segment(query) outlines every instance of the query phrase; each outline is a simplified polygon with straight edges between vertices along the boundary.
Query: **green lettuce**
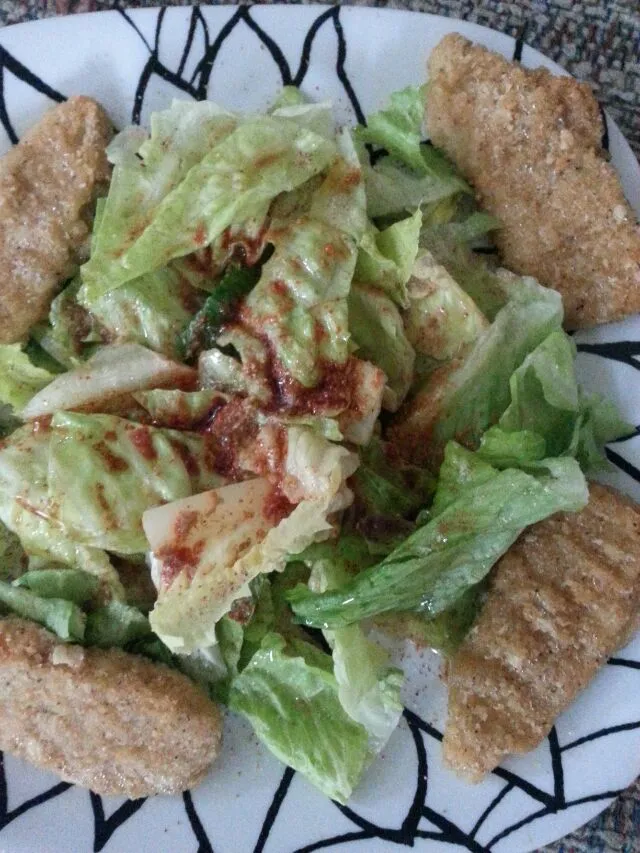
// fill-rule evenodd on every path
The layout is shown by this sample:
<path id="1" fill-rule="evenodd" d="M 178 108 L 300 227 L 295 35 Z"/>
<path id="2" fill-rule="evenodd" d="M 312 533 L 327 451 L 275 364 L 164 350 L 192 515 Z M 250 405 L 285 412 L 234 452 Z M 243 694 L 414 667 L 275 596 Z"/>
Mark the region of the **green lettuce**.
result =
<path id="1" fill-rule="evenodd" d="M 170 108 L 151 114 L 151 137 L 144 139 L 145 133 L 137 129 L 125 131 L 112 141 L 109 152 L 115 163 L 108 196 L 93 236 L 91 258 L 81 271 L 84 284 L 82 301 L 92 302 L 107 291 L 158 266 L 151 263 L 144 269 L 134 270 L 125 263 L 126 252 L 154 219 L 162 203 L 181 183 L 192 168 L 236 128 L 236 118 L 210 102 L 174 101 Z"/>
<path id="2" fill-rule="evenodd" d="M 576 349 L 572 339 L 558 328 L 541 342 L 524 360 L 511 376 L 509 383 L 511 402 L 500 418 L 496 427 L 488 430 L 482 438 L 479 453 L 483 458 L 500 467 L 530 464 L 546 457 L 568 455 L 575 456 L 585 471 L 596 470 L 606 462 L 603 450 L 605 442 L 633 433 L 633 427 L 622 420 L 613 404 L 582 393 L 578 387 L 575 370 Z"/>
<path id="3" fill-rule="evenodd" d="M 137 343 L 173 359 L 181 357 L 180 336 L 202 303 L 202 295 L 184 281 L 184 277 L 174 268 L 170 266 L 141 276 L 94 299 L 84 299 L 84 305 L 98 325 L 99 331 L 113 343 Z"/>
<path id="4" fill-rule="evenodd" d="M 368 637 L 359 625 L 355 624 L 333 630 L 324 630 L 324 636 L 332 650 L 334 669 L 340 703 L 350 718 L 361 724 L 367 730 L 370 751 L 374 755 L 378 754 L 385 745 L 398 723 L 402 713 L 400 691 L 403 681 L 403 675 L 401 671 L 391 666 L 388 653 Z M 309 585 L 314 591 L 321 592 L 338 589 L 348 582 L 350 576 L 339 562 L 324 559 L 313 565 Z"/>
<path id="5" fill-rule="evenodd" d="M 141 521 L 143 513 L 150 508 L 219 485 L 222 479 L 211 470 L 205 438 L 200 435 L 141 426 L 115 416 L 57 412 L 51 423 L 47 478 L 49 504 L 56 519 L 68 536 L 85 545 L 126 554 L 135 554 L 147 550 Z"/>
<path id="6" fill-rule="evenodd" d="M 181 349 L 187 358 L 191 358 L 202 350 L 212 349 L 223 325 L 238 302 L 251 291 L 259 279 L 260 273 L 258 269 L 233 265 L 228 267 L 221 279 L 202 307 L 181 333 Z"/>
<path id="7" fill-rule="evenodd" d="M 424 449 L 426 458 L 432 466 L 439 465 L 445 445 L 451 439 L 463 441 L 466 446 L 477 447 L 485 431 L 497 422 L 510 404 L 510 378 L 530 353 L 552 332 L 561 328 L 563 314 L 561 296 L 555 291 L 542 287 L 534 279 L 517 277 L 502 270 L 501 279 L 512 291 L 511 297 L 488 329 L 481 333 L 471 348 L 432 374 L 414 399 L 406 421 L 398 427 L 397 438 L 401 440 L 404 429 L 413 434 L 421 433 L 425 436 Z"/>
<path id="8" fill-rule="evenodd" d="M 476 340 L 489 324 L 472 299 L 459 286 L 443 266 L 439 265 L 428 251 L 422 250 L 414 267 L 408 288 L 409 301 L 403 316 L 407 337 L 418 353 L 440 361 L 451 359 Z"/>
<path id="9" fill-rule="evenodd" d="M 471 587 L 450 607 L 432 618 L 428 614 L 405 611 L 385 613 L 375 619 L 375 627 L 389 635 L 412 641 L 419 649 L 429 648 L 451 657 L 457 650 L 477 617 L 482 605 L 486 584 L 482 583 Z"/>
<path id="10" fill-rule="evenodd" d="M 366 222 L 364 193 L 354 148 L 347 133 L 338 138 L 340 154 L 335 157 L 323 181 L 308 199 L 308 211 L 294 218 L 275 222 L 272 226 L 273 255 L 264 266 L 258 283 L 245 299 L 243 317 L 246 323 L 268 341 L 287 374 L 306 387 L 314 387 L 322 377 L 321 365 L 325 363 L 343 364 L 349 356 L 349 338 L 347 299 L 356 263 L 357 250 Z"/>
<path id="11" fill-rule="evenodd" d="M 26 352 L 24 352 L 20 344 L 5 344 L 0 346 L 0 402 L 9 405 L 18 413 L 34 395 L 51 382 L 54 377 L 49 371 L 34 365 Z"/>
<path id="12" fill-rule="evenodd" d="M 271 201 L 279 194 L 293 189 L 324 169 L 334 154 L 335 146 L 326 139 L 287 120 L 266 116 L 248 120 L 232 130 L 235 120 L 225 115 L 216 122 L 216 143 L 209 145 L 201 157 L 178 182 L 172 179 L 173 188 L 148 210 L 135 199 L 135 228 L 122 228 L 122 219 L 114 214 L 113 229 L 108 231 L 111 195 L 110 191 L 101 225 L 106 240 L 98 240 L 95 252 L 82 270 L 84 284 L 80 292 L 80 300 L 84 305 L 127 281 L 165 266 L 173 259 L 189 254 L 212 243 L 230 225 L 258 215 L 264 217 Z M 136 195 L 131 189 L 127 189 L 129 202 Z M 112 188 L 118 179 L 114 176 Z"/>
<path id="13" fill-rule="evenodd" d="M 19 616 L 39 623 L 51 631 L 63 640 L 75 642 L 82 641 L 84 637 L 86 616 L 80 608 L 71 601 L 55 598 L 47 598 L 36 595 L 28 589 L 18 587 L 0 580 L 0 604 Z"/>
<path id="14" fill-rule="evenodd" d="M 136 401 L 148 414 L 154 426 L 167 427 L 173 429 L 188 430 L 200 427 L 229 399 L 219 391 L 208 389 L 188 392 L 175 389 L 153 389 L 148 391 L 137 392 L 132 395 Z"/>
<path id="15" fill-rule="evenodd" d="M 373 285 L 384 291 L 400 306 L 406 308 L 408 304 L 407 285 L 418 251 L 418 241 L 422 219 L 422 213 L 418 209 L 414 215 L 401 220 L 381 231 L 371 224 L 365 232 L 359 249 L 354 278 L 360 282 Z"/>
<path id="16" fill-rule="evenodd" d="M 124 590 L 117 573 L 105 552 L 97 548 L 88 547 L 68 536 L 55 517 L 55 508 L 51 506 L 48 493 L 48 470 L 51 429 L 29 425 L 16 430 L 0 449 L 0 518 L 5 526 L 15 534 L 32 562 L 41 561 L 45 563 L 56 562 L 85 571 L 97 577 L 105 595 L 124 598 Z"/>
<path id="17" fill-rule="evenodd" d="M 138 609 L 118 601 L 111 601 L 104 606 L 90 612 L 87 617 L 85 635 L 84 639 L 87 645 L 104 648 L 115 647 L 124 648 L 135 642 L 150 636 L 152 632 L 147 617 Z"/>
<path id="18" fill-rule="evenodd" d="M 362 156 L 363 171 L 366 189 L 368 215 L 375 219 L 383 217 L 395 217 L 413 213 L 419 208 L 456 196 L 462 192 L 470 192 L 468 185 L 456 174 L 450 165 L 442 156 L 438 157 L 435 149 L 427 149 L 429 153 L 429 168 L 425 174 L 416 173 L 389 157 L 383 157 L 372 166 L 367 163 L 365 152 Z"/>
<path id="19" fill-rule="evenodd" d="M 588 498 L 587 485 L 577 463 L 571 458 L 547 460 L 534 474 L 515 469 L 498 471 L 453 442 L 448 446 L 430 521 L 420 527 L 378 564 L 366 569 L 338 591 L 315 595 L 307 587 L 297 587 L 289 596 L 296 617 L 304 624 L 324 628 L 337 628 L 392 610 L 419 610 L 434 616 L 452 606 L 466 590 L 480 582 L 526 527 L 558 511 L 577 511 L 586 505 Z"/>
<path id="20" fill-rule="evenodd" d="M 267 479 L 259 478 L 230 485 L 151 510 L 144 515 L 144 526 L 151 548 L 159 562 L 160 577 L 169 572 L 172 580 L 160 584 L 158 599 L 150 617 L 152 628 L 172 651 L 184 654 L 216 644 L 215 624 L 232 609 L 235 600 L 248 596 L 248 584 L 260 575 L 284 569 L 290 555 L 301 552 L 311 543 L 327 536 L 332 530 L 329 514 L 347 506 L 352 498 L 344 483 L 357 467 L 357 458 L 343 447 L 333 445 L 310 430 L 300 427 L 288 427 L 287 432 L 287 450 L 283 476 L 295 491 L 290 496 L 296 507 L 277 524 L 265 514 L 270 487 Z M 185 567 L 188 571 L 173 572 L 171 557 L 178 550 L 193 555 Z M 192 522 L 184 533 L 177 521 L 186 511 Z M 164 565 L 162 554 L 168 555 Z"/>
<path id="21" fill-rule="evenodd" d="M 288 643 L 279 634 L 268 634 L 245 668 L 233 681 L 229 696 L 229 707 L 247 718 L 251 723 L 258 737 L 276 757 L 302 774 L 327 796 L 342 803 L 347 801 L 370 759 L 369 739 L 366 729 L 348 716 L 340 702 L 338 683 L 332 671 L 331 658 L 309 643 L 298 640 Z"/>
<path id="22" fill-rule="evenodd" d="M 425 93 L 423 88 L 407 87 L 390 95 L 388 107 L 373 114 L 367 118 L 367 125 L 358 127 L 357 132 L 360 142 L 373 144 L 384 149 L 398 160 L 419 173 L 426 173 L 426 167 L 421 148 L 425 107 L 424 102 Z"/>
<path id="23" fill-rule="evenodd" d="M 22 575 L 14 582 L 15 586 L 24 587 L 42 598 L 64 599 L 80 606 L 91 600 L 99 592 L 99 583 L 96 577 L 82 570 L 51 567 L 31 570 Z"/>
<path id="24" fill-rule="evenodd" d="M 389 410 L 396 412 L 409 390 L 413 379 L 414 351 L 406 335 L 401 315 L 392 300 L 382 291 L 372 287 L 354 283 L 349 293 L 348 302 L 349 331 L 358 348 L 358 356 L 374 364 L 384 372 L 387 381 L 383 404 Z"/>

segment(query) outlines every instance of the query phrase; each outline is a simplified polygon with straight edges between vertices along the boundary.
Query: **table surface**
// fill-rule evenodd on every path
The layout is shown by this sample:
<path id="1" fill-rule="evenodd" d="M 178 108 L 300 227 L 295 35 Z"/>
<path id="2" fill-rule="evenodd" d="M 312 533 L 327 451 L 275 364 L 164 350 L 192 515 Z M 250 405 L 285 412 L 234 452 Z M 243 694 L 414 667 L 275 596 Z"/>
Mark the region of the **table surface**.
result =
<path id="1" fill-rule="evenodd" d="M 514 35 L 524 34 L 525 41 L 555 61 L 577 77 L 589 82 L 599 100 L 615 120 L 631 144 L 636 154 L 640 157 L 640 0 L 589 0 L 583 3 L 572 0 L 521 0 L 517 3 L 498 0 L 413 0 L 373 0 L 362 2 L 355 0 L 352 5 L 398 8 L 427 12 L 468 20 Z M 640 853 L 640 779 L 600 816 L 575 833 L 544 849 L 546 853 L 579 853 L 609 851 L 624 853 Z M 187 5 L 178 0 L 43 0 L 0 0 L 0 26 L 57 15 L 101 10 L 116 7 L 133 7 L 167 5 Z"/>

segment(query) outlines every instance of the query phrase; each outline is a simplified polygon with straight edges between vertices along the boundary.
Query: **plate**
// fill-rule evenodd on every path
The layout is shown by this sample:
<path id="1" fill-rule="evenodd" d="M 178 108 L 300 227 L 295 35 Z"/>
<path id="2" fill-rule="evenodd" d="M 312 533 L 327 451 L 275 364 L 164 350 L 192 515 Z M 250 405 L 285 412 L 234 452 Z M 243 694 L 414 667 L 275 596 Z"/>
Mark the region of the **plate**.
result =
<path id="1" fill-rule="evenodd" d="M 203 786 L 181 797 L 128 801 L 106 798 L 70 786 L 7 755 L 0 767 L 0 848 L 4 851 L 80 852 L 99 851 L 254 853 L 308 853 L 321 849 L 361 853 L 385 853 L 402 845 L 429 852 L 456 846 L 473 851 L 527 851 L 565 835 L 601 810 L 640 773 L 640 637 L 610 661 L 533 754 L 508 761 L 479 786 L 466 785 L 443 767 L 439 748 L 447 704 L 436 655 L 395 648 L 410 675 L 402 724 L 346 808 L 332 803 L 269 755 L 242 722 L 227 716 L 223 754 Z M 117 126 L 147 119 L 150 111 L 164 107 L 171 98 L 208 98 L 241 110 L 264 109 L 282 83 L 298 83 L 311 98 L 332 98 L 340 119 L 350 123 L 380 106 L 391 91 L 423 80 L 427 55 L 444 34 L 454 30 L 531 66 L 544 65 L 561 74 L 556 65 L 510 37 L 467 23 L 423 14 L 363 8 L 242 6 L 98 13 L 25 24 L 0 30 L 0 151 L 6 150 L 47 107 L 73 93 L 91 94 L 106 106 Z M 580 376 L 587 389 L 608 391 L 631 423 L 640 424 L 640 318 L 578 334 Z M 617 469 L 606 478 L 640 501 L 640 440 L 639 436 L 608 448 Z M 640 210 L 640 168 L 614 123 L 608 120 L 608 144 L 632 205 Z"/>

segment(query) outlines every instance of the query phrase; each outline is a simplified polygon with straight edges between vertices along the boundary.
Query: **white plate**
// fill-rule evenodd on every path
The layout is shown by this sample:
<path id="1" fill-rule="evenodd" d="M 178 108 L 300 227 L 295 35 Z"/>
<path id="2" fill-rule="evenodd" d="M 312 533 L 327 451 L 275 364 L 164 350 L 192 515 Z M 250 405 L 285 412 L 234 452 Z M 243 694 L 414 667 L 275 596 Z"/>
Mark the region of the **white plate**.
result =
<path id="1" fill-rule="evenodd" d="M 0 850 L 5 851 L 114 851 L 249 853 L 286 853 L 323 849 L 368 853 L 411 846 L 424 852 L 457 845 L 468 850 L 525 851 L 559 838 L 596 814 L 640 772 L 640 641 L 638 637 L 602 671 L 584 694 L 558 721 L 549 739 L 530 756 L 510 761 L 479 786 L 467 786 L 442 767 L 439 743 L 446 705 L 435 656 L 404 654 L 410 676 L 404 721 L 346 809 L 333 804 L 267 754 L 241 721 L 227 719 L 224 752 L 207 781 L 190 795 L 133 802 L 103 798 L 69 786 L 6 755 L 0 781 Z M 445 33 L 456 30 L 512 57 L 514 39 L 475 25 L 427 15 L 359 8 L 289 7 L 228 7 L 110 12 L 30 23 L 0 31 L 0 153 L 55 101 L 73 93 L 91 94 L 104 104 L 119 127 L 166 104 L 173 97 L 208 97 L 236 109 L 263 109 L 283 82 L 297 82 L 311 98 L 332 98 L 343 121 L 374 110 L 393 89 L 423 81 L 426 56 Z M 613 394 L 627 419 L 640 424 L 640 321 L 635 319 L 577 336 L 584 347 L 579 357 L 584 385 Z M 640 209 L 640 169 L 624 139 L 609 120 L 610 149 L 632 204 Z M 623 469 L 610 478 L 640 501 L 640 437 L 615 445 L 610 455 Z M 522 63 L 559 68 L 525 45 Z"/>

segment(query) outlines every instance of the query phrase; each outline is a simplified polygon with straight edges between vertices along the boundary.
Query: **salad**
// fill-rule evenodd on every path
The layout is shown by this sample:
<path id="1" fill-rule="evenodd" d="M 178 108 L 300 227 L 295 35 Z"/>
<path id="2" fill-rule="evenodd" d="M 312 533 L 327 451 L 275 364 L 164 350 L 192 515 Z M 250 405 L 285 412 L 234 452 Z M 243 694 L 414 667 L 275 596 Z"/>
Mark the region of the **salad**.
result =
<path id="1" fill-rule="evenodd" d="M 65 643 L 130 651 L 185 673 L 231 711 L 245 717 L 269 749 L 330 797 L 344 804 L 401 719 L 403 677 L 371 630 L 398 633 L 451 655 L 479 613 L 489 570 L 527 527 L 557 512 L 581 510 L 589 499 L 585 475 L 604 465 L 603 443 L 630 432 L 610 402 L 582 393 L 575 378 L 575 345 L 563 329 L 563 302 L 558 292 L 499 268 L 491 237 L 500 222 L 479 210 L 472 191 L 445 156 L 423 139 L 424 89 L 403 89 L 362 128 L 336 128 L 330 103 L 308 103 L 297 89 L 285 88 L 265 115 L 236 115 L 210 102 L 177 102 L 152 116 L 150 132 L 132 126 L 116 136 L 107 150 L 113 169 L 107 197 L 97 201 L 89 259 L 53 301 L 47 321 L 32 327 L 28 343 L 0 345 L 3 444 L 0 449 L 0 513 L 3 556 L 0 600 L 5 611 L 40 623 Z M 420 435 L 420 450 L 407 455 L 408 435 Z"/>

